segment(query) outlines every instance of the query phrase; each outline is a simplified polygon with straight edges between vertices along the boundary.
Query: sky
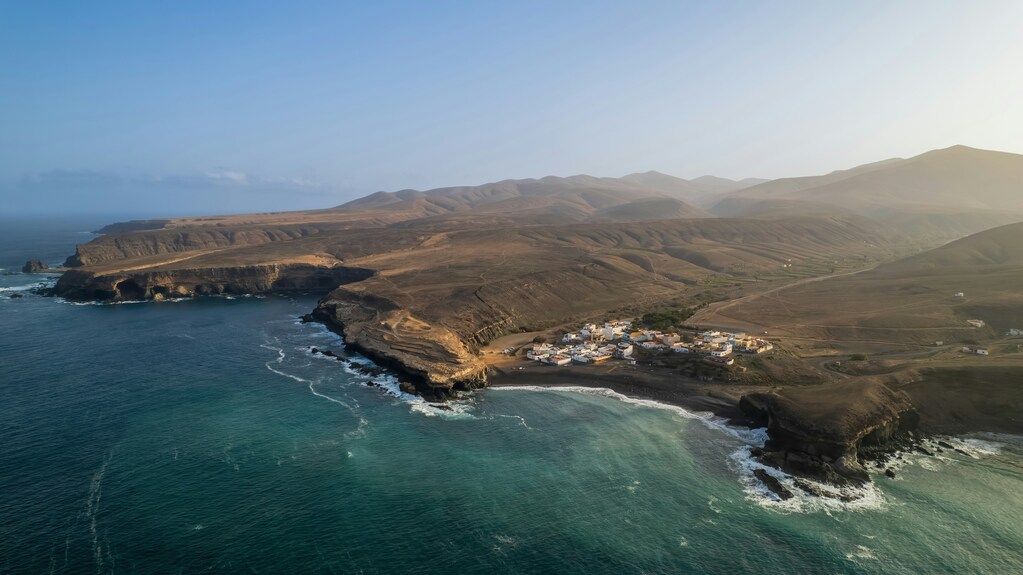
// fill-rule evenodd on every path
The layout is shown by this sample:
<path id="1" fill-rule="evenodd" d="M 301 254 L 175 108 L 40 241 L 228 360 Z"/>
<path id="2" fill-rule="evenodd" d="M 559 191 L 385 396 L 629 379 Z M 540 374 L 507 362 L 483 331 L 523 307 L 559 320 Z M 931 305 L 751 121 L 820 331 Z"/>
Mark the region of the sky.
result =
<path id="1" fill-rule="evenodd" d="M 586 173 L 603 177 L 654 169 L 687 178 L 708 174 L 734 178 L 809 175 L 958 144 L 1023 153 L 1023 2 L 596 2 L 45 2 L 0 0 L 0 213 L 132 213 L 166 215 L 300 209 L 331 206 L 374 191 L 483 183 L 503 179 Z"/>

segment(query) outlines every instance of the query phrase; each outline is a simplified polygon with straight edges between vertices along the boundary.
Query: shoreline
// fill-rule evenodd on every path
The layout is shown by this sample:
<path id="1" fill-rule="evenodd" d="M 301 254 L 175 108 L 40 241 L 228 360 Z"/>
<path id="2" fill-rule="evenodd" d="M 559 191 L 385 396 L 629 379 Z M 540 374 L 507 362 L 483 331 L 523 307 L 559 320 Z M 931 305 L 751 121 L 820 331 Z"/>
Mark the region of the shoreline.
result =
<path id="1" fill-rule="evenodd" d="M 656 368 L 645 369 L 634 366 L 617 366 L 610 370 L 588 366 L 579 367 L 569 366 L 556 367 L 527 364 L 518 369 L 509 369 L 491 364 L 487 387 L 494 388 L 522 386 L 531 386 L 552 388 L 563 387 L 580 387 L 592 389 L 608 389 L 632 399 L 650 400 L 696 412 L 708 412 L 727 421 L 729 425 L 741 426 L 752 429 L 756 427 L 753 421 L 739 409 L 740 396 L 754 388 L 746 386 L 732 386 L 726 391 L 714 385 L 683 378 L 673 377 L 673 374 L 658 373 Z"/>

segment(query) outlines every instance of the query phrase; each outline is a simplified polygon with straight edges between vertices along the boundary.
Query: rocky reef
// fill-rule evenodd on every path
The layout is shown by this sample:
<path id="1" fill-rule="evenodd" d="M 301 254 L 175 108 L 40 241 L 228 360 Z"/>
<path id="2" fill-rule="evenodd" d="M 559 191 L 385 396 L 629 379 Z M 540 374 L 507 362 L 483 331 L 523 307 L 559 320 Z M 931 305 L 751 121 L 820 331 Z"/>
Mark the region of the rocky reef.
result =
<path id="1" fill-rule="evenodd" d="M 909 397 L 901 391 L 894 391 L 881 383 L 870 381 L 847 381 L 827 385 L 785 389 L 777 392 L 757 392 L 743 395 L 738 404 L 754 425 L 766 426 L 770 438 L 764 448 L 755 453 L 763 463 L 796 474 L 837 485 L 862 483 L 870 481 L 863 462 L 904 446 L 918 425 L 919 417 Z"/>
<path id="2" fill-rule="evenodd" d="M 25 263 L 22 268 L 22 273 L 38 273 L 49 270 L 49 266 L 43 262 L 39 260 L 30 260 Z"/>
<path id="3" fill-rule="evenodd" d="M 326 292 L 341 284 L 362 280 L 373 274 L 371 270 L 341 266 L 325 267 L 302 263 L 173 269 L 165 271 L 153 269 L 104 273 L 81 270 L 68 270 L 61 276 L 53 290 L 54 294 L 74 301 L 111 301 L 158 300 L 172 298 L 227 294 L 264 294 L 288 292 Z"/>

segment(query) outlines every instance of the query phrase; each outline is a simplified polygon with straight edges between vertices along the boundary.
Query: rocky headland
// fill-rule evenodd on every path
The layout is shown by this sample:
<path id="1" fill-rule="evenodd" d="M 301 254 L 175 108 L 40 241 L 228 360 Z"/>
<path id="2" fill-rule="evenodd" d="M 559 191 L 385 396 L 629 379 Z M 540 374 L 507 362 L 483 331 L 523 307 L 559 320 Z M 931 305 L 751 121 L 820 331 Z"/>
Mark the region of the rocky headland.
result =
<path id="1" fill-rule="evenodd" d="M 62 274 L 54 288 L 55 294 L 73 301 L 105 301 L 109 302 L 155 300 L 212 295 L 268 294 L 294 292 L 326 292 L 341 284 L 361 280 L 373 274 L 371 270 L 338 266 L 327 267 L 303 263 L 270 264 L 216 267 L 178 268 L 171 270 L 149 269 L 130 271 L 97 272 L 71 269 Z"/>
<path id="2" fill-rule="evenodd" d="M 900 391 L 893 391 L 881 383 L 861 381 L 845 381 L 823 386 L 792 388 L 775 391 L 747 393 L 740 398 L 739 407 L 754 426 L 766 427 L 770 438 L 763 448 L 754 453 L 763 463 L 796 474 L 820 479 L 832 484 L 861 483 L 870 481 L 864 462 L 904 447 L 918 428 L 919 417 L 908 395 Z"/>

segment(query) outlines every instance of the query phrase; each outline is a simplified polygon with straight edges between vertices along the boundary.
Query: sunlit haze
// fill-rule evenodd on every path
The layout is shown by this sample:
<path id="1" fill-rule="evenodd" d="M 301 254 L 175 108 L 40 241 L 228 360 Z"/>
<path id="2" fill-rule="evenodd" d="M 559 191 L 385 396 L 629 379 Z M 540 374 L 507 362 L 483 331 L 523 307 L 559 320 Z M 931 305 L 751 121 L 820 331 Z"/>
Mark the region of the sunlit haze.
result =
<path id="1" fill-rule="evenodd" d="M 905 157 L 954 144 L 1023 152 L 1023 45 L 1020 41 L 1023 2 L 734 3 L 725 7 L 682 2 L 606 3 L 273 3 L 59 4 L 28 2 L 5 4 L 0 30 L 0 210 L 13 214 L 63 212 L 201 213 L 325 207 L 378 190 L 416 189 L 554 174 L 612 176 L 653 169 L 686 178 L 704 175 L 769 178 L 820 173 L 890 157 Z"/>

